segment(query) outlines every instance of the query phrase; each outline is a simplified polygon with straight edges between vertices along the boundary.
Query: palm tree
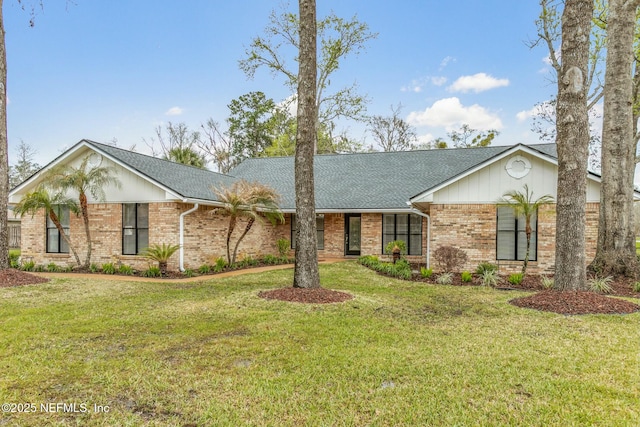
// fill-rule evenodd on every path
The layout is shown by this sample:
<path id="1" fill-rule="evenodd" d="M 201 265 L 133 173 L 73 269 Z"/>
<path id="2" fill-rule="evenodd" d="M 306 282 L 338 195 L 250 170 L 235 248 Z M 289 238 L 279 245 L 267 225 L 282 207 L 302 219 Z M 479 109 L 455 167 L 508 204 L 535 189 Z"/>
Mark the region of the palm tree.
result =
<path id="1" fill-rule="evenodd" d="M 70 165 L 62 165 L 51 170 L 48 175 L 50 184 L 54 188 L 62 190 L 72 190 L 77 192 L 87 240 L 87 253 L 83 267 L 88 268 L 90 264 L 92 250 L 92 246 L 89 222 L 89 213 L 88 208 L 87 193 L 90 193 L 97 201 L 105 201 L 105 196 L 104 187 L 108 185 L 114 185 L 119 188 L 121 185 L 119 180 L 114 176 L 116 172 L 113 167 L 103 166 L 92 166 L 89 161 L 90 155 L 83 158 L 78 167 L 74 167 Z"/>
<path id="2" fill-rule="evenodd" d="M 142 255 L 151 260 L 158 262 L 158 266 L 160 270 L 162 276 L 167 276 L 167 266 L 169 258 L 178 250 L 180 249 L 180 245 L 168 245 L 164 243 L 161 245 L 155 244 L 147 248 L 142 251 Z"/>
<path id="3" fill-rule="evenodd" d="M 284 217 L 279 208 L 278 204 L 280 197 L 273 189 L 257 182 L 250 183 L 244 180 L 235 182 L 231 187 L 214 188 L 213 190 L 219 200 L 223 205 L 220 209 L 229 215 L 229 223 L 226 241 L 227 259 L 230 265 L 235 263 L 238 248 L 240 243 L 250 230 L 256 221 L 262 221 L 263 216 L 273 224 L 284 221 Z M 236 242 L 233 251 L 233 255 L 231 255 L 231 240 L 232 234 L 236 227 L 238 219 L 243 217 L 248 219 L 244 230 Z"/>
<path id="4" fill-rule="evenodd" d="M 533 201 L 533 191 L 530 191 L 526 183 L 524 186 L 524 192 L 512 191 L 505 193 L 502 198 L 503 204 L 513 208 L 516 217 L 523 216 L 525 220 L 526 250 L 522 271 L 523 277 L 526 273 L 526 269 L 528 264 L 530 253 L 530 248 L 532 231 L 531 222 L 532 217 L 537 213 L 539 206 L 545 204 L 552 203 L 554 199 L 551 195 L 544 195 Z"/>
<path id="5" fill-rule="evenodd" d="M 55 226 L 61 237 L 67 244 L 74 256 L 78 266 L 80 266 L 81 262 L 76 250 L 71 241 L 69 236 L 65 232 L 56 211 L 56 206 L 64 206 L 69 208 L 69 211 L 77 215 L 81 212 L 78 204 L 74 199 L 68 198 L 63 193 L 56 193 L 52 196 L 45 187 L 40 187 L 32 192 L 25 194 L 20 201 L 14 208 L 14 214 L 22 216 L 29 214 L 33 216 L 43 208 L 46 214 Z"/>
<path id="6" fill-rule="evenodd" d="M 168 151 L 164 157 L 165 159 L 173 162 L 196 167 L 201 169 L 205 168 L 206 162 L 205 158 L 199 153 L 190 147 L 184 147 L 176 146 Z"/>

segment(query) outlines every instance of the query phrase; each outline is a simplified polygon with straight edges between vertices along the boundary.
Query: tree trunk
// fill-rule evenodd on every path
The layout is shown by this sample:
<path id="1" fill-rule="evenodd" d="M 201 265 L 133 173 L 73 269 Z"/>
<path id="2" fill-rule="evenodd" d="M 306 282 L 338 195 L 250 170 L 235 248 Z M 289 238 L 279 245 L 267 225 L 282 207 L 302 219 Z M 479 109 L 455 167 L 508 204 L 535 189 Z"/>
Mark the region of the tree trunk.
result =
<path id="1" fill-rule="evenodd" d="M 296 140 L 295 165 L 296 217 L 297 227 L 295 236 L 296 242 L 294 281 L 293 287 L 308 288 L 319 288 L 320 284 L 318 267 L 314 183 L 314 149 L 317 137 L 316 126 L 317 115 L 316 102 L 317 51 L 316 42 L 316 0 L 299 0 L 300 26 L 298 96 L 297 118 L 298 122 Z"/>
<path id="2" fill-rule="evenodd" d="M 8 222 L 8 214 L 7 209 L 8 203 L 9 181 L 8 152 L 7 124 L 6 105 L 6 92 L 7 74 L 4 25 L 2 11 L 2 0 L 0 0 L 0 270 L 9 268 L 9 245 Z"/>
<path id="3" fill-rule="evenodd" d="M 526 229 L 526 251 L 522 269 L 521 274 L 522 272 L 523 278 L 526 274 L 526 272 L 528 265 L 530 254 L 531 238 L 532 232 L 531 228 L 529 224 L 527 224 Z"/>
<path id="4" fill-rule="evenodd" d="M 64 229 L 61 224 L 58 217 L 53 210 L 49 210 L 49 216 L 51 220 L 60 234 L 61 238 L 66 242 L 69 248 L 72 252 L 75 258 L 77 265 L 80 266 L 82 265 L 78 254 L 75 248 L 72 244 L 70 239 L 64 231 Z"/>
<path id="5" fill-rule="evenodd" d="M 237 251 L 240 243 L 244 238 L 246 235 L 250 230 L 255 221 L 255 218 L 249 218 L 248 222 L 242 234 L 238 239 L 235 245 L 233 253 L 233 262 L 234 264 L 237 256 Z"/>
<path id="6" fill-rule="evenodd" d="M 86 194 L 80 192 L 79 197 L 80 205 L 84 224 L 86 237 L 87 241 L 87 251 L 84 265 L 83 268 L 89 268 L 90 264 L 91 257 L 92 251 L 92 244 L 91 240 L 89 219 L 88 204 Z"/>
<path id="7" fill-rule="evenodd" d="M 234 260 L 232 260 L 230 248 L 231 244 L 231 237 L 233 232 L 235 228 L 236 222 L 237 221 L 235 216 L 231 214 L 229 224 L 226 241 L 227 259 L 228 264 L 231 265 L 235 262 L 235 254 L 233 259 Z"/>
<path id="8" fill-rule="evenodd" d="M 640 4 L 640 0 L 609 0 L 609 15 L 607 21 L 608 41 L 604 93 L 604 109 L 602 143 L 602 176 L 597 249 L 595 258 L 590 267 L 594 272 L 605 275 L 623 275 L 635 278 L 638 273 L 638 263 L 635 246 L 634 213 L 633 207 L 634 193 L 635 153 L 636 141 L 633 122 L 633 49 L 636 9 Z"/>
<path id="9" fill-rule="evenodd" d="M 586 79 L 587 75 L 589 55 L 589 39 L 593 9 L 593 0 L 566 0 L 562 20 L 562 30 L 561 71 L 558 77 L 557 128 L 556 140 L 558 156 L 557 205 L 556 232 L 556 266 L 555 287 L 560 290 L 584 290 L 587 286 L 586 276 L 585 231 L 587 175 L 589 132 Z"/>

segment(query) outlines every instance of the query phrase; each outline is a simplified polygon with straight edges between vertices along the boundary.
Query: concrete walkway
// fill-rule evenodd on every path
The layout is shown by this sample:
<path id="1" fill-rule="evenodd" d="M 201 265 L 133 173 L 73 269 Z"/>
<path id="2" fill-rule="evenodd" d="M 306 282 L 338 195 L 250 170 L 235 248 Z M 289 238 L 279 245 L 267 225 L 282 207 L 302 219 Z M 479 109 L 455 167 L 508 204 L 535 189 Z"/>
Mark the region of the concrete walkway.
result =
<path id="1" fill-rule="evenodd" d="M 204 281 L 214 279 L 231 277 L 248 274 L 253 274 L 276 270 L 293 269 L 295 264 L 283 264 L 278 265 L 250 268 L 221 273 L 202 275 L 196 277 L 172 278 L 163 279 L 161 278 L 151 278 L 136 276 L 129 276 L 114 274 L 114 275 L 94 273 L 60 273 L 38 272 L 31 272 L 29 273 L 41 277 L 52 278 L 65 278 L 94 280 L 98 279 L 103 280 L 108 280 L 134 282 L 176 283 L 184 283 Z M 328 264 L 352 260 L 343 258 L 320 259 L 318 264 Z"/>

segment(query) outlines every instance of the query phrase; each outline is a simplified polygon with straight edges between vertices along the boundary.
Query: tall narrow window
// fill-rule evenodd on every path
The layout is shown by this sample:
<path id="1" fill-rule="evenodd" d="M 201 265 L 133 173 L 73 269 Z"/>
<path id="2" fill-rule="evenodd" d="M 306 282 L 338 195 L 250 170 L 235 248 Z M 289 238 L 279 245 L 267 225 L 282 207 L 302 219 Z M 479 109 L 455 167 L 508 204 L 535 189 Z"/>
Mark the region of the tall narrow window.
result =
<path id="1" fill-rule="evenodd" d="M 324 215 L 319 213 L 316 217 L 317 244 L 317 250 L 324 250 Z M 297 228 L 296 216 L 293 213 L 291 216 L 291 248 L 295 250 L 295 232 Z"/>
<path id="2" fill-rule="evenodd" d="M 123 255 L 135 255 L 139 253 L 149 245 L 149 211 L 148 204 L 136 203 L 123 204 L 123 212 L 122 249 Z"/>
<path id="3" fill-rule="evenodd" d="M 526 255 L 526 233 L 525 228 L 526 224 L 524 216 L 516 217 L 513 208 L 506 206 L 499 206 L 497 212 L 496 260 L 514 260 L 523 261 Z M 532 234 L 531 238 L 529 260 L 537 260 L 537 215 L 533 215 L 531 219 Z"/>
<path id="4" fill-rule="evenodd" d="M 411 214 L 383 214 L 383 252 L 388 243 L 396 240 L 400 240 L 404 241 L 407 247 L 407 255 L 422 255 L 422 219 L 419 215 Z"/>
<path id="5" fill-rule="evenodd" d="M 51 219 L 49 215 L 47 215 L 46 225 L 47 229 L 46 236 L 47 241 L 46 246 L 48 253 L 69 253 L 69 249 L 68 245 Z M 53 208 L 54 212 L 58 218 L 66 235 L 69 235 L 70 220 L 69 207 L 65 206 L 55 205 Z"/>

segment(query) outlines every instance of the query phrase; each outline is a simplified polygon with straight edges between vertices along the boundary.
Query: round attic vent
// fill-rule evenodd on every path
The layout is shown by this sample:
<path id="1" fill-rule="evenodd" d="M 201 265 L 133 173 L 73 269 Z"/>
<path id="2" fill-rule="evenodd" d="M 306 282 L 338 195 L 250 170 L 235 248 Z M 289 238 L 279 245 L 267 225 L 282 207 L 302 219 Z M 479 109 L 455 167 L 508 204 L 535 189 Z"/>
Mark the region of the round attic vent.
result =
<path id="1" fill-rule="evenodd" d="M 92 153 L 89 157 L 87 161 L 88 166 L 93 168 L 94 167 L 98 167 L 102 164 L 103 158 L 100 154 L 96 153 Z"/>
<path id="2" fill-rule="evenodd" d="M 529 160 L 522 156 L 518 155 L 509 159 L 506 166 L 506 170 L 509 175 L 514 178 L 519 179 L 524 177 L 528 174 L 531 169 L 531 164 Z"/>

